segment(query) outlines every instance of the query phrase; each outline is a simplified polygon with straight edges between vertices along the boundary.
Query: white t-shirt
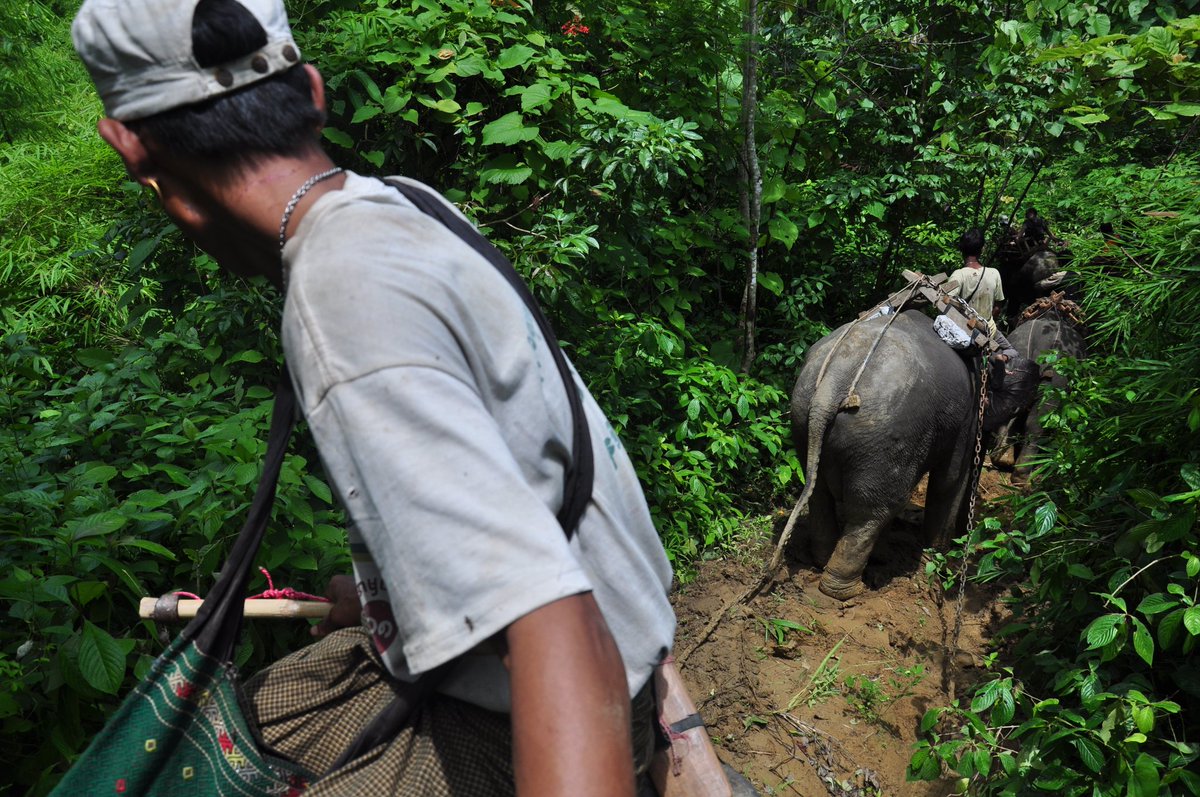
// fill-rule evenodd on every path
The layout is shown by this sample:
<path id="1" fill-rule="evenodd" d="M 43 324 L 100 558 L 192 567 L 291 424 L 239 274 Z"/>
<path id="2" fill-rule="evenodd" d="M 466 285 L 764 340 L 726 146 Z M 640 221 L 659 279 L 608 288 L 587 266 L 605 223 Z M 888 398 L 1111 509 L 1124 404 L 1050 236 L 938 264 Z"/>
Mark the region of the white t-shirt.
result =
<path id="1" fill-rule="evenodd" d="M 949 291 L 950 295 L 962 296 L 983 319 L 991 321 L 994 304 L 1005 301 L 1000 273 L 997 269 L 988 267 L 973 268 L 963 267 L 953 272 L 947 281 L 958 281 L 958 287 Z"/>
<path id="2" fill-rule="evenodd" d="M 283 252 L 290 283 L 283 316 L 283 343 L 300 404 L 335 489 L 352 520 L 349 537 L 366 622 L 388 667 L 400 678 L 424 672 L 467 653 L 441 689 L 493 711 L 511 707 L 507 671 L 485 642 L 513 621 L 561 597 L 592 591 L 621 652 L 632 697 L 673 642 L 674 615 L 667 598 L 672 573 L 631 463 L 602 411 L 578 379 L 592 438 L 596 474 L 591 501 L 570 544 L 556 519 L 572 439 L 571 412 L 552 356 L 527 307 L 494 267 L 437 221 L 411 206 L 398 191 L 376 179 L 348 174 L 344 189 L 321 195 L 302 219 Z"/>

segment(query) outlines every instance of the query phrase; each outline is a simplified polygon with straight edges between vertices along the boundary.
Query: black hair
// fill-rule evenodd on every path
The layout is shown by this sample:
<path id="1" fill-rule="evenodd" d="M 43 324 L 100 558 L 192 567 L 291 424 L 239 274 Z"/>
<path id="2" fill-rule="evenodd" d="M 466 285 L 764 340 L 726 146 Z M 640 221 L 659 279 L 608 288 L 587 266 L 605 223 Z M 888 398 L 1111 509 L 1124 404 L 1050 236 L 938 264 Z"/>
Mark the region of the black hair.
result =
<path id="1" fill-rule="evenodd" d="M 316 130 L 324 120 L 321 112 L 313 106 L 308 75 L 299 63 L 288 70 L 219 97 L 169 110 L 128 124 L 131 129 L 174 155 L 204 160 L 218 167 L 248 165 L 267 155 L 296 155 L 316 144 Z M 192 45 L 195 58 L 202 68 L 217 66 L 252 53 L 267 43 L 266 32 L 247 9 L 235 0 L 200 0 L 195 9 L 192 24 Z"/>
<path id="2" fill-rule="evenodd" d="M 960 236 L 958 243 L 958 248 L 964 256 L 973 256 L 977 257 L 982 253 L 984 242 L 984 236 L 982 231 L 979 227 L 974 227 L 969 229 Z"/>
<path id="3" fill-rule="evenodd" d="M 1026 211 L 1025 215 L 1027 219 L 1037 218 L 1038 216 L 1037 212 L 1034 208 L 1030 207 Z"/>

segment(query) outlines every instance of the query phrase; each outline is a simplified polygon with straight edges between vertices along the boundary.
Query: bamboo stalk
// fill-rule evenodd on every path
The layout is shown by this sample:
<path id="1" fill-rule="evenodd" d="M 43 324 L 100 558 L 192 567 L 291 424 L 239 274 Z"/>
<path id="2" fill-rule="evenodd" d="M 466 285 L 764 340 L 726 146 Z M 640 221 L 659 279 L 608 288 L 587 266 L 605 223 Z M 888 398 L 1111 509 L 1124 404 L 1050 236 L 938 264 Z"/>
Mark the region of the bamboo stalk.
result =
<path id="1" fill-rule="evenodd" d="M 326 602 L 283 599 L 264 599 L 246 599 L 244 615 L 249 618 L 286 619 L 305 618 L 324 618 L 329 612 L 332 604 Z M 180 620 L 194 618 L 204 600 L 180 599 L 178 603 L 178 616 Z M 158 599 L 153 597 L 142 597 L 139 606 L 139 617 L 151 619 Z"/>

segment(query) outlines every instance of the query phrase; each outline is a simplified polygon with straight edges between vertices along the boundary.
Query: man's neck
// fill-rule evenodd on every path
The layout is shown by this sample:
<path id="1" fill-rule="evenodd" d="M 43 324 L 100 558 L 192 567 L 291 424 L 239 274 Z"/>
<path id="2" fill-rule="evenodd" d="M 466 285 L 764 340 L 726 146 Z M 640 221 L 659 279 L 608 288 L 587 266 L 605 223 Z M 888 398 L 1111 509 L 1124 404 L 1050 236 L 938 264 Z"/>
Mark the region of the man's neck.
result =
<path id="1" fill-rule="evenodd" d="M 261 274 L 277 285 L 281 283 L 279 244 L 279 227 L 284 209 L 297 190 L 307 179 L 332 167 L 332 163 L 324 153 L 316 148 L 299 156 L 268 158 L 238 172 L 213 178 L 194 173 L 193 178 L 209 203 L 224 240 L 196 241 L 221 263 L 240 275 Z M 313 203 L 323 194 L 341 187 L 345 179 L 342 174 L 333 178 L 314 184 L 294 208 L 289 220 L 287 232 L 289 239 Z M 228 247 L 233 251 L 224 258 L 215 250 Z"/>
<path id="2" fill-rule="evenodd" d="M 967 256 L 965 260 L 964 267 L 971 268 L 975 269 L 982 268 L 982 264 L 980 262 L 977 257 L 978 256 Z"/>

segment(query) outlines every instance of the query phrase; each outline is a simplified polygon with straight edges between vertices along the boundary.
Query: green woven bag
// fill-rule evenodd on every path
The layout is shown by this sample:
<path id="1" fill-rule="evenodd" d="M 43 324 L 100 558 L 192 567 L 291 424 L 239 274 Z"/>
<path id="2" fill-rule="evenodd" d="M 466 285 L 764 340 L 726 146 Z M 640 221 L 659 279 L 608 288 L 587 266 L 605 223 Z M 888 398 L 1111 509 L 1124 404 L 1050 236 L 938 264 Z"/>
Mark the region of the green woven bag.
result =
<path id="1" fill-rule="evenodd" d="M 244 608 L 243 600 L 253 561 L 268 522 L 278 476 L 293 424 L 296 401 L 286 369 L 276 396 L 264 470 L 243 529 L 233 546 L 226 565 L 195 618 L 155 661 L 148 676 L 129 694 L 104 728 L 55 789 L 52 797 L 76 797 L 80 795 L 262 797 L 300 794 L 313 779 L 312 774 L 265 749 L 246 714 L 232 658 L 240 634 Z"/>

